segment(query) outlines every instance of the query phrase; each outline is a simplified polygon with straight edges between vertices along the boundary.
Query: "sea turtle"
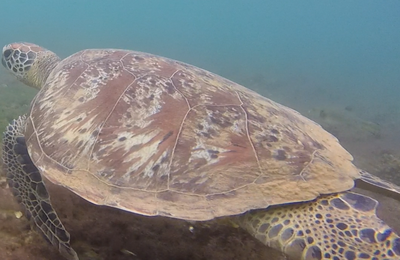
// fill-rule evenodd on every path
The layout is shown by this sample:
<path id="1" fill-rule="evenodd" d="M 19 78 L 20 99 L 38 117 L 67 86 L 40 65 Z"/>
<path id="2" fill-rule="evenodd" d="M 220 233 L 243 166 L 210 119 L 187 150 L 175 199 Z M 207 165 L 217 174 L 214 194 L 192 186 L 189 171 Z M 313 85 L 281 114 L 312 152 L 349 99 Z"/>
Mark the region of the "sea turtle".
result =
<path id="1" fill-rule="evenodd" d="M 283 252 L 293 259 L 400 259 L 400 237 L 376 216 L 377 200 L 350 191 L 356 180 L 382 191 L 386 191 L 399 197 L 400 188 L 360 170 L 352 164 L 352 156 L 339 144 L 338 140 L 315 123 L 291 109 L 276 103 L 240 85 L 205 70 L 177 61 L 147 53 L 114 49 L 90 49 L 81 51 L 63 60 L 51 51 L 31 43 L 12 43 L 3 48 L 2 64 L 23 82 L 39 90 L 31 105 L 29 114 L 13 121 L 8 127 L 3 138 L 4 162 L 10 187 L 30 218 L 46 238 L 68 259 L 79 259 L 70 245 L 70 237 L 52 207 L 42 176 L 54 183 L 65 187 L 94 204 L 105 205 L 143 215 L 168 217 L 194 221 L 203 221 L 225 217 L 238 224 L 262 242 Z"/>

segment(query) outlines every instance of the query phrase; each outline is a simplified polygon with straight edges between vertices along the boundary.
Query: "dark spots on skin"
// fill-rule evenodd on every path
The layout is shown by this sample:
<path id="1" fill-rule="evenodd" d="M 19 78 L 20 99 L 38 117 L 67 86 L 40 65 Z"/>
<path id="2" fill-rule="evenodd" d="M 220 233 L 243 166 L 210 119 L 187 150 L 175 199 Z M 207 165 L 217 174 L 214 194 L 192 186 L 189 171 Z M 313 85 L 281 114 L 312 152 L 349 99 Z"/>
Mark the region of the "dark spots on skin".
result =
<path id="1" fill-rule="evenodd" d="M 379 233 L 377 236 L 378 241 L 382 242 L 386 240 L 392 233 L 393 231 L 390 229 L 385 230 L 383 233 Z"/>
<path id="2" fill-rule="evenodd" d="M 263 233 L 265 233 L 270 226 L 270 225 L 269 223 L 265 223 L 263 224 L 259 227 L 258 232 Z"/>
<path id="3" fill-rule="evenodd" d="M 370 243 L 376 243 L 377 241 L 375 239 L 375 231 L 373 229 L 367 228 L 365 229 L 364 229 L 359 232 L 359 236 L 362 240 L 367 242 Z"/>
<path id="4" fill-rule="evenodd" d="M 147 98 L 152 101 L 153 99 L 154 101 L 154 94 L 152 94 Z"/>
<path id="5" fill-rule="evenodd" d="M 344 223 L 338 223 L 337 225 L 336 223 L 336 227 L 341 230 L 345 230 L 349 227 Z"/>
<path id="6" fill-rule="evenodd" d="M 80 133 L 86 133 L 87 129 L 88 128 L 81 128 L 77 131 Z M 92 133 L 92 135 L 93 135 L 93 134 Z"/>
<path id="7" fill-rule="evenodd" d="M 84 97 L 81 97 L 77 100 L 82 103 L 82 101 L 83 103 L 85 99 L 84 98 Z"/>
<path id="8" fill-rule="evenodd" d="M 278 224 L 278 225 L 272 227 L 268 233 L 268 237 L 271 238 L 276 237 L 279 233 L 282 230 L 283 226 L 282 224 Z"/>
<path id="9" fill-rule="evenodd" d="M 199 130 L 203 130 L 204 128 L 202 124 L 198 124 L 197 126 Z"/>
<path id="10" fill-rule="evenodd" d="M 328 201 L 329 200 L 321 200 L 320 203 L 321 205 L 326 206 L 329 204 Z M 330 217 L 328 215 L 327 213 L 327 217 Z"/>
<path id="11" fill-rule="evenodd" d="M 358 256 L 359 258 L 364 259 L 370 259 L 370 255 L 366 253 L 360 253 Z"/>
<path id="12" fill-rule="evenodd" d="M 271 221 L 271 223 L 275 223 L 279 221 L 279 218 L 278 217 L 274 217 Z"/>
<path id="13" fill-rule="evenodd" d="M 125 114 L 127 118 L 131 118 L 132 116 L 130 112 L 126 112 L 126 114 Z"/>
<path id="14" fill-rule="evenodd" d="M 355 260 L 356 258 L 356 256 L 354 252 L 352 251 L 346 251 L 345 256 L 346 260 Z"/>
<path id="15" fill-rule="evenodd" d="M 118 141 L 122 142 L 126 140 L 127 139 L 124 135 L 123 137 L 118 138 Z"/>
<path id="16" fill-rule="evenodd" d="M 97 137 L 99 135 L 99 131 L 97 130 L 96 130 L 92 132 L 92 136 Z"/>
<path id="17" fill-rule="evenodd" d="M 76 121 L 78 122 L 82 121 L 82 120 L 81 116 L 79 119 L 78 117 Z"/>
<path id="18" fill-rule="evenodd" d="M 274 158 L 277 160 L 285 160 L 287 159 L 286 152 L 283 150 L 280 149 L 276 151 L 276 154 L 274 154 Z"/>

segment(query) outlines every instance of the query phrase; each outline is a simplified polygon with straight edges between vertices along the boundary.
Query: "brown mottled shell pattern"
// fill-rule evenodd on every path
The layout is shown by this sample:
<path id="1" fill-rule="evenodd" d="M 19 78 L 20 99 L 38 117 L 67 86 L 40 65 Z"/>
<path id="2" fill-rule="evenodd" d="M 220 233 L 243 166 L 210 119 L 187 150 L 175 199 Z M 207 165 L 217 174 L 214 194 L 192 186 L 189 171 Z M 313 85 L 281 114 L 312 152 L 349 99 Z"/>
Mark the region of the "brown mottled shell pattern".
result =
<path id="1" fill-rule="evenodd" d="M 291 109 L 276 103 L 246 88 L 212 73 L 190 65 L 146 53 L 112 49 L 106 50 L 84 50 L 64 59 L 51 73 L 45 85 L 33 101 L 26 130 L 29 150 L 34 162 L 46 178 L 73 191 L 82 197 L 96 204 L 106 205 L 145 215 L 160 215 L 191 220 L 207 220 L 215 217 L 239 214 L 250 209 L 265 208 L 271 205 L 310 200 L 321 194 L 333 193 L 351 189 L 359 173 L 351 162 L 352 156 L 341 147 L 336 138 L 325 131 L 317 124 Z"/>

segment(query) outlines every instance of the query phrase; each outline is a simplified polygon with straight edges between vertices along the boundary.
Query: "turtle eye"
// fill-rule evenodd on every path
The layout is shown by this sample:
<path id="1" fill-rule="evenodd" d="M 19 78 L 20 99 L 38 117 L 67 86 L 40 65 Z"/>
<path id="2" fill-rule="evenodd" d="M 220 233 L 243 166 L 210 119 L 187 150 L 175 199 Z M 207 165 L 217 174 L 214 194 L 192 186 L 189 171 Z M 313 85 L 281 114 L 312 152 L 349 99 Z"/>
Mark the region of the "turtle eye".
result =
<path id="1" fill-rule="evenodd" d="M 20 56 L 20 51 L 19 50 L 15 50 L 13 54 L 13 58 L 16 60 L 18 60 Z"/>

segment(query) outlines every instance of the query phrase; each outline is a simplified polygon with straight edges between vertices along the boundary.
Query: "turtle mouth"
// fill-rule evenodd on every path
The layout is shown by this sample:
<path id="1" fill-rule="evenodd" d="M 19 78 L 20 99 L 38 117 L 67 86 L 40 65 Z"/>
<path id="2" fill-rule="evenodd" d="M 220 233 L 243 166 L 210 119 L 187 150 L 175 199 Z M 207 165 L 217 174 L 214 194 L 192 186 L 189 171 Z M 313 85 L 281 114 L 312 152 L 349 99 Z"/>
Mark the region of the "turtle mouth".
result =
<path id="1" fill-rule="evenodd" d="M 7 65 L 5 60 L 3 56 L 1 60 L 3 66 L 7 68 Z"/>

